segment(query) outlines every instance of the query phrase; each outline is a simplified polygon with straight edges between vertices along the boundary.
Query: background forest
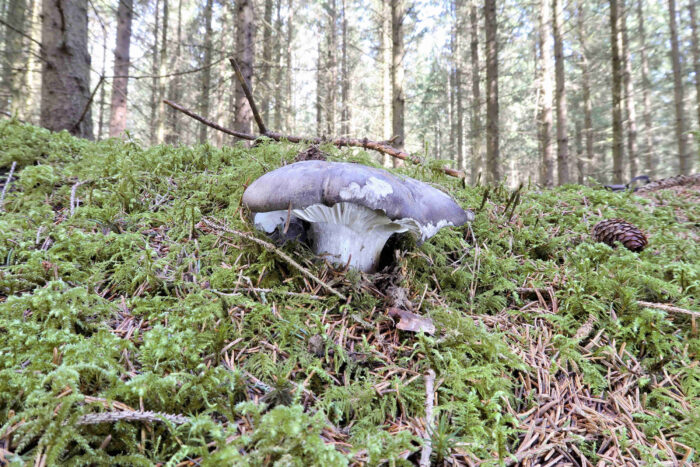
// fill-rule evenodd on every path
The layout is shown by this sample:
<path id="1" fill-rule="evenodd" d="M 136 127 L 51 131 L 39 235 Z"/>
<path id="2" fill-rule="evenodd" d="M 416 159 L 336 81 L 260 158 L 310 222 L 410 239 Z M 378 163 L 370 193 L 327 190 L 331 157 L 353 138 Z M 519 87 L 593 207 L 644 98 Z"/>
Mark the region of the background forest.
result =
<path id="1" fill-rule="evenodd" d="M 237 2 L 177 0 L 83 0 L 68 2 L 45 1 L 43 37 L 41 0 L 1 0 L 3 58 L 0 112 L 53 129 L 65 128 L 77 135 L 98 139 L 124 134 L 146 144 L 207 142 L 219 146 L 233 143 L 233 138 L 206 127 L 162 104 L 168 98 L 226 127 L 252 132 L 252 117 L 227 59 L 232 54 L 240 60 L 268 127 L 287 134 L 313 136 L 350 136 L 389 141 L 421 157 L 450 160 L 474 182 L 481 172 L 493 180 L 506 176 L 510 184 L 531 180 L 549 186 L 570 182 L 623 182 L 640 173 L 658 177 L 691 172 L 698 159 L 699 71 L 697 19 L 693 0 L 536 1 L 402 0 L 241 0 Z M 90 56 L 81 69 L 49 66 L 63 35 Z M 69 109 L 58 110 L 46 101 L 56 96 L 41 88 L 55 88 L 64 75 L 83 83 L 74 90 Z M 64 31 L 55 13 L 62 2 L 67 25 Z"/>

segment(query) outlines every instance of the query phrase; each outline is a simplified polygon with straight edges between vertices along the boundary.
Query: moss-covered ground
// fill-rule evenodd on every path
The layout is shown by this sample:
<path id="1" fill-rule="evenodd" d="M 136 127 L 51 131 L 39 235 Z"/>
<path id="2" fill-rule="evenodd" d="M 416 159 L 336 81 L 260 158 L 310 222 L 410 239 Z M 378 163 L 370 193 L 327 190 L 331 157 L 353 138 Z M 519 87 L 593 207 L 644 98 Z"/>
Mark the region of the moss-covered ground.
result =
<path id="1" fill-rule="evenodd" d="M 246 238 L 202 223 L 206 218 L 257 238 L 239 203 L 246 185 L 268 170 L 292 161 L 302 145 L 264 143 L 254 148 L 152 147 L 115 140 L 94 143 L 5 120 L 0 123 L 0 181 L 4 184 L 13 160 L 18 163 L 0 214 L 0 463 L 48 465 L 286 465 L 401 464 L 417 462 L 425 438 L 431 439 L 433 463 L 499 465 L 523 462 L 592 465 L 642 461 L 651 464 L 700 463 L 700 339 L 696 322 L 700 292 L 700 205 L 697 191 L 658 191 L 643 197 L 572 185 L 550 190 L 525 185 L 517 194 L 501 186 L 465 187 L 428 166 L 408 166 L 398 171 L 441 186 L 477 215 L 471 227 L 445 229 L 421 247 L 405 243 L 389 254 L 396 264 L 372 276 L 342 271 L 318 260 L 303 245 L 289 243 L 279 248 L 347 299 L 342 300 L 305 275 L 276 252 Z M 592 242 L 589 233 L 596 221 L 621 217 L 646 231 L 650 245 L 640 254 Z M 430 318 L 437 329 L 434 335 L 399 330 L 387 311 L 392 306 Z M 435 424 L 425 426 L 425 374 L 435 371 Z M 326 148 L 332 159 L 374 164 L 371 154 Z"/>

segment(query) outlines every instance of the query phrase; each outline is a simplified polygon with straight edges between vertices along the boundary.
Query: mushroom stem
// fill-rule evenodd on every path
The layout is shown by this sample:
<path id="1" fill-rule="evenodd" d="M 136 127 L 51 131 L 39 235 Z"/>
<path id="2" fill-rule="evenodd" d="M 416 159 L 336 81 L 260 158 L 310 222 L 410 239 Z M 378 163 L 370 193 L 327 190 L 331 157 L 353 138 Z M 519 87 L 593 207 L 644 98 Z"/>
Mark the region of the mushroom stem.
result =
<path id="1" fill-rule="evenodd" d="M 350 266 L 364 272 L 374 272 L 377 268 L 381 252 L 387 240 L 394 232 L 387 229 L 375 229 L 369 232 L 359 232 L 345 225 L 326 223 L 312 223 L 311 228 L 311 235 L 314 252 L 319 255 L 325 257 L 332 262 L 345 265 L 349 263 Z"/>

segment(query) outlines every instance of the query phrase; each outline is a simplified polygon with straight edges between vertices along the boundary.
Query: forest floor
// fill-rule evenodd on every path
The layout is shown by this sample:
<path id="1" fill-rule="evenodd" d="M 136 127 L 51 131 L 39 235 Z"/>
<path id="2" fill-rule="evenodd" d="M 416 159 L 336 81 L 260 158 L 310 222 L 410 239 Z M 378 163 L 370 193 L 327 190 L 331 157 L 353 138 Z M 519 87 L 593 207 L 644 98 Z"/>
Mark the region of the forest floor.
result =
<path id="1" fill-rule="evenodd" d="M 0 123 L 0 178 L 4 184 L 13 161 L 18 162 L 0 213 L 0 464 L 71 465 L 275 465 L 416 464 L 423 451 L 435 465 L 688 465 L 700 462 L 700 307 L 700 185 L 656 191 L 641 196 L 573 185 L 547 190 L 532 186 L 513 193 L 503 186 L 467 187 L 426 166 L 406 166 L 398 172 L 439 185 L 477 216 L 471 226 L 444 229 L 421 247 L 403 240 L 388 255 L 394 262 L 377 275 L 344 271 L 316 259 L 305 246 L 290 242 L 276 250 L 262 247 L 239 202 L 245 186 L 265 172 L 293 160 L 303 145 L 264 143 L 256 147 L 145 147 L 133 141 L 90 142 L 5 120 Z M 646 231 L 650 244 L 641 254 L 595 242 L 589 236 L 595 222 L 620 217 Z M 334 159 L 377 165 L 367 153 L 323 148 Z M 294 267 L 279 251 L 301 264 Z"/>

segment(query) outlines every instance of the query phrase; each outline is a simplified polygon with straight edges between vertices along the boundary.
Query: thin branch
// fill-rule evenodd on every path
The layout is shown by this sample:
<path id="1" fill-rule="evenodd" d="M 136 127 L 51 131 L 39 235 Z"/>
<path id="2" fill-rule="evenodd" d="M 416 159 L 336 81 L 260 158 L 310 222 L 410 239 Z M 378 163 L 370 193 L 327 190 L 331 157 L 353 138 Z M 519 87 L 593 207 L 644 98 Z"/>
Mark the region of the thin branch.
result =
<path id="1" fill-rule="evenodd" d="M 100 78 L 97 84 L 93 90 L 84 108 L 80 117 L 71 128 L 71 133 L 75 131 L 78 127 L 85 117 L 91 105 L 95 95 L 97 91 L 100 87 L 104 81 L 104 77 L 100 75 Z"/>
<path id="2" fill-rule="evenodd" d="M 690 310 L 678 307 L 673 306 L 668 304 L 664 304 L 642 301 L 636 301 L 641 306 L 649 308 L 657 309 L 673 313 L 678 313 L 690 315 L 694 317 L 700 317 L 700 312 Z"/>
<path id="3" fill-rule="evenodd" d="M 1 19 L 0 18 L 0 23 L 10 29 L 16 33 L 21 35 L 33 42 L 39 45 L 40 49 L 43 48 L 43 44 L 32 37 L 28 34 L 22 31 L 3 20 Z"/>
<path id="4" fill-rule="evenodd" d="M 149 411 L 115 411 L 108 412 L 89 414 L 79 417 L 76 422 L 77 425 L 88 425 L 104 423 L 112 423 L 124 420 L 129 421 L 161 422 L 165 421 L 169 421 L 175 424 L 183 424 L 189 422 L 189 418 L 182 415 L 175 415 Z"/>
<path id="5" fill-rule="evenodd" d="M 295 268 L 333 294 L 345 301 L 348 299 L 345 296 L 331 287 L 330 286 L 301 265 L 285 253 L 272 244 L 246 233 L 232 229 L 211 219 L 203 218 L 202 222 L 210 228 L 214 230 L 223 231 L 251 241 L 275 253 Z"/>
<path id="6" fill-rule="evenodd" d="M 185 108 L 178 104 L 167 99 L 164 99 L 163 102 L 176 110 L 177 110 L 204 124 L 227 134 L 237 137 L 241 139 L 251 140 L 255 140 L 258 138 L 253 135 L 242 133 L 232 130 L 228 129 L 206 119 Z"/>
<path id="7" fill-rule="evenodd" d="M 434 418 L 433 414 L 434 398 L 434 390 L 435 372 L 430 368 L 425 375 L 425 392 L 426 396 L 425 407 L 425 423 L 426 429 L 424 437 L 425 441 L 421 451 L 420 463 L 418 464 L 422 467 L 430 467 L 430 458 L 432 451 L 431 433 L 434 428 Z"/>
<path id="8" fill-rule="evenodd" d="M 234 69 L 236 76 L 240 84 L 249 103 L 258 127 L 261 134 L 266 135 L 267 131 L 261 116 L 260 116 L 253 98 L 252 92 L 248 83 L 247 83 L 235 58 L 231 57 L 230 56 L 229 60 L 231 64 Z"/>
<path id="9" fill-rule="evenodd" d="M 346 138 L 330 139 L 319 137 L 305 137 L 282 134 L 268 131 L 264 136 L 275 141 L 287 141 L 292 143 L 321 144 L 331 144 L 338 147 L 355 147 L 373 150 L 380 153 L 417 164 L 422 164 L 423 162 L 420 158 L 403 151 L 387 145 L 383 142 L 371 141 L 367 139 L 358 139 Z M 259 137 L 234 131 L 216 124 L 176 103 L 164 98 L 163 102 L 175 109 L 206 125 L 230 135 L 243 139 L 250 140 L 255 140 Z M 441 170 L 448 175 L 459 178 L 464 178 L 464 173 L 460 170 L 444 167 Z"/>
<path id="10" fill-rule="evenodd" d="M 4 199 L 9 185 L 10 185 L 17 163 L 16 161 L 13 161 L 11 168 L 6 181 L 3 187 L 2 192 L 0 195 L 0 211 L 4 211 Z"/>

